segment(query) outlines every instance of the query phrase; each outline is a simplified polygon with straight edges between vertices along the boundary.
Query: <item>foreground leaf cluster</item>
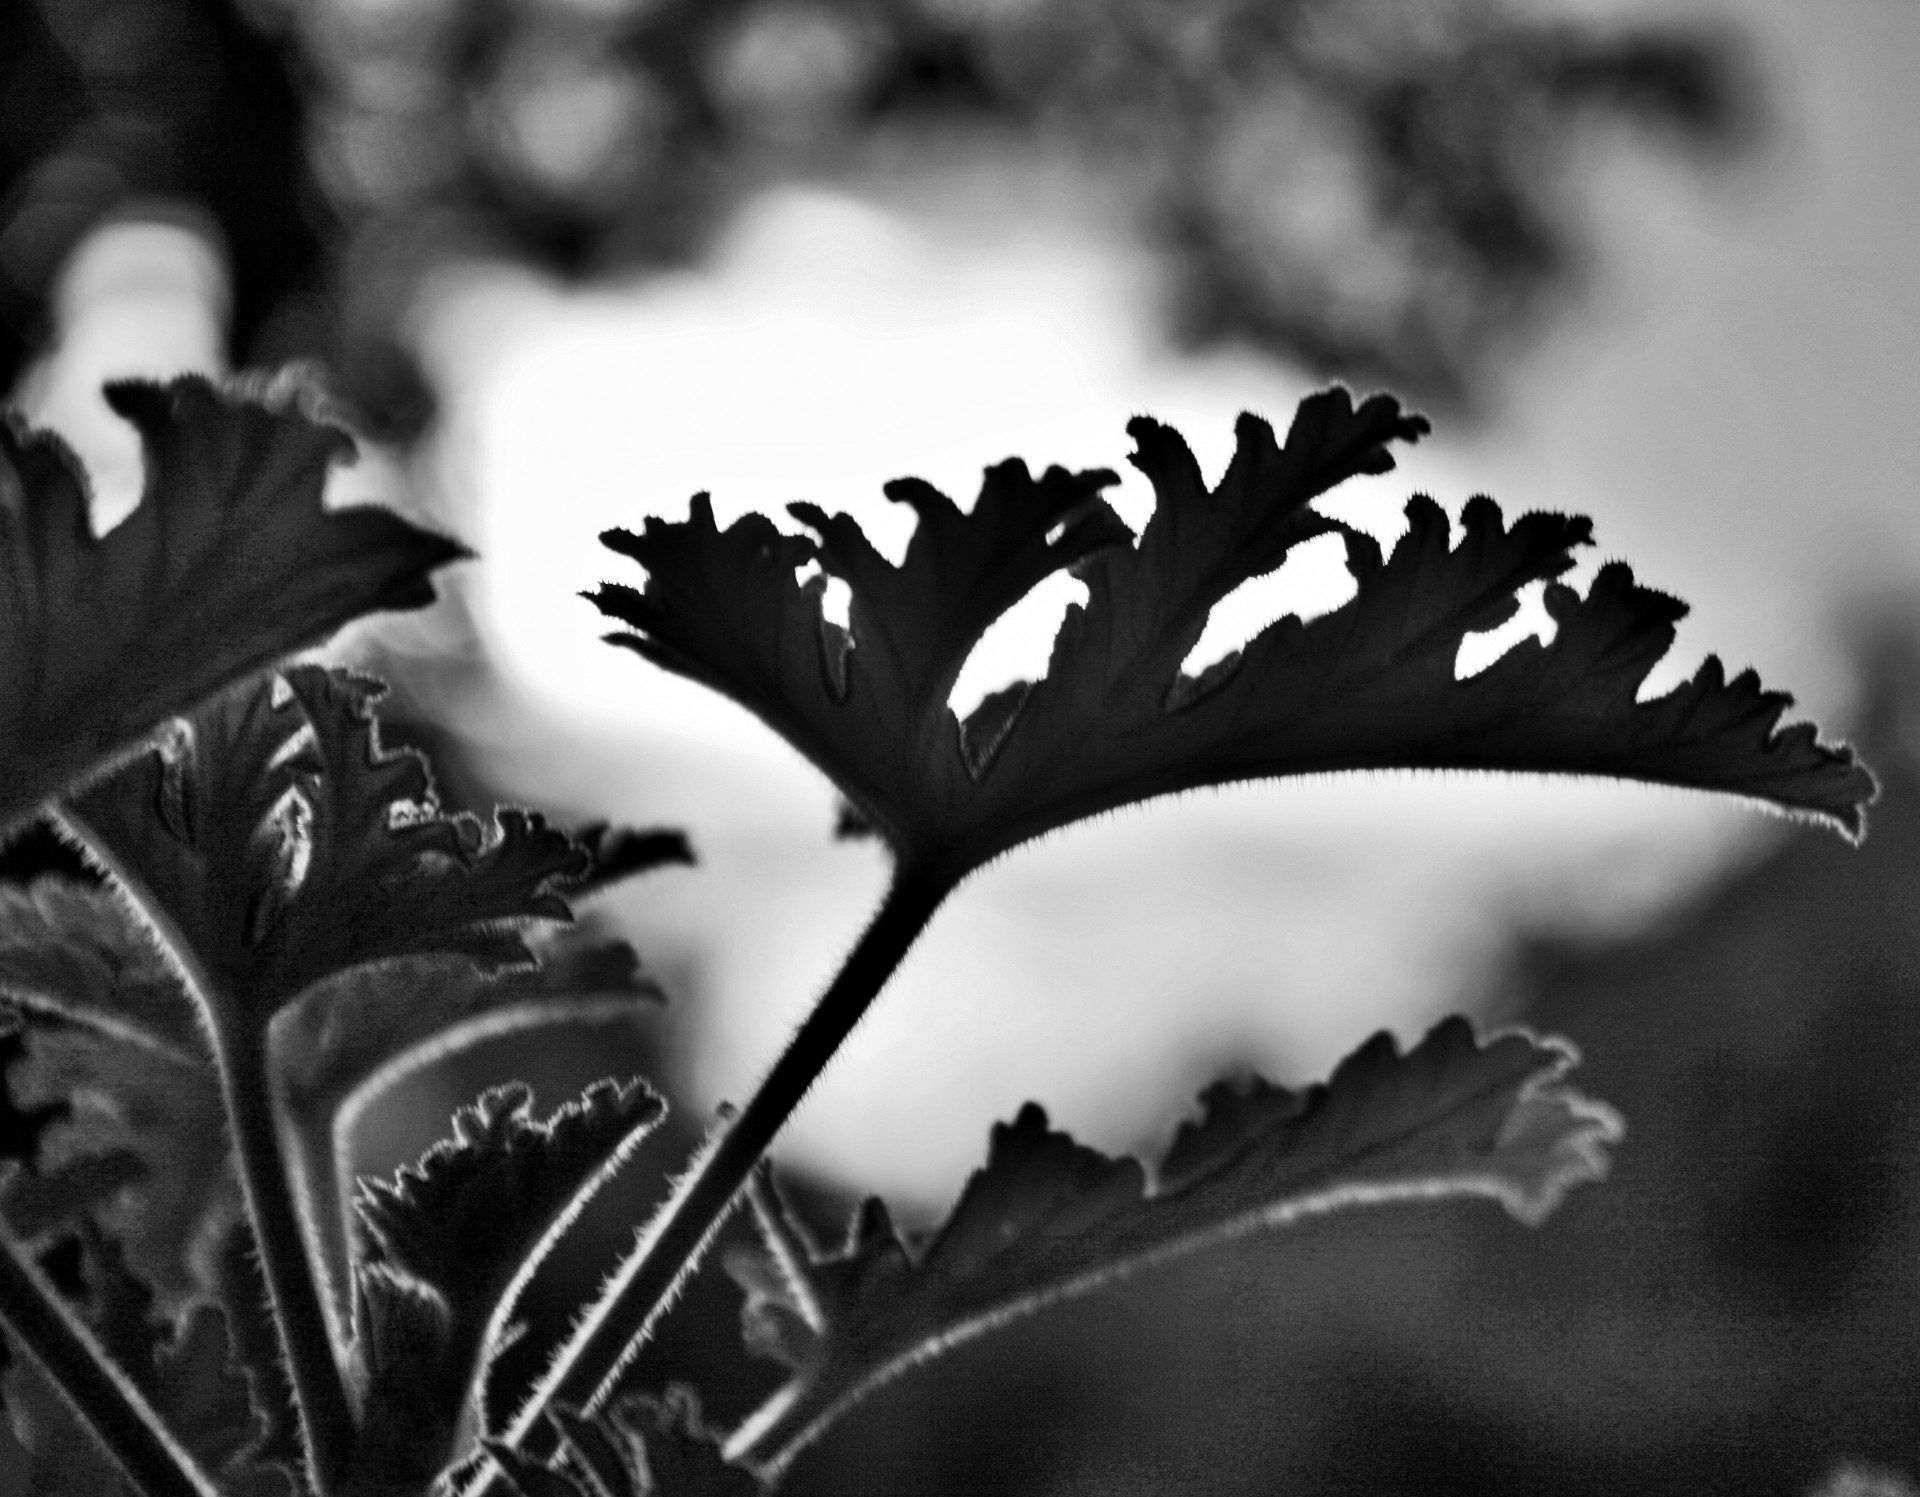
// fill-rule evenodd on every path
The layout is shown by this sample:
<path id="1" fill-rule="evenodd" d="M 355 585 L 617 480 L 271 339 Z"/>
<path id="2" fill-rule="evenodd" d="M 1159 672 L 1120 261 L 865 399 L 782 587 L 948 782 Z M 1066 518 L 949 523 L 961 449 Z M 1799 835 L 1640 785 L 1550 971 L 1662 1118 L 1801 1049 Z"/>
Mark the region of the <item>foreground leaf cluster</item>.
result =
<path id="1" fill-rule="evenodd" d="M 467 1497 L 740 1497 L 775 1481 L 827 1425 L 908 1366 L 1008 1321 L 1180 1254 L 1347 1206 L 1477 1194 L 1536 1224 L 1575 1186 L 1602 1178 L 1621 1121 L 1565 1084 L 1574 1053 L 1564 1042 L 1446 1021 L 1409 1051 L 1376 1036 L 1321 1085 L 1296 1091 L 1252 1079 L 1210 1088 L 1154 1169 L 1073 1142 L 1033 1104 L 993 1132 L 986 1161 L 935 1234 L 911 1242 L 869 1201 L 842 1246 L 825 1249 L 783 1199 L 767 1155 L 778 1132 L 945 899 L 971 871 L 1030 838 L 1136 800 L 1245 779 L 1368 767 L 1472 768 L 1595 774 L 1734 792 L 1860 835 L 1873 781 L 1847 748 L 1780 721 L 1790 699 L 1712 662 L 1667 697 L 1637 700 L 1683 609 L 1610 564 L 1582 596 L 1562 584 L 1588 522 L 1469 503 L 1457 538 L 1435 504 L 1416 497 L 1392 554 L 1313 503 L 1427 430 L 1389 398 L 1326 392 L 1304 401 L 1285 438 L 1244 416 L 1231 465 L 1210 489 L 1178 433 L 1142 417 L 1129 427 L 1157 506 L 1136 538 L 1101 497 L 1114 474 L 997 465 L 969 512 L 917 479 L 889 486 L 919 524 L 896 566 L 846 516 L 796 504 L 804 537 L 751 515 L 721 531 L 702 497 L 688 519 L 606 537 L 648 575 L 595 594 L 628 649 L 733 696 L 810 756 L 895 856 L 895 882 L 877 916 L 761 1088 L 715 1131 L 567 1333 L 521 1323 L 523 1292 L 590 1201 L 657 1135 L 666 1104 L 638 1077 L 610 1077 L 544 1111 L 524 1083 L 490 1088 L 452 1118 L 450 1136 L 386 1180 L 360 1178 L 353 1134 L 376 1100 L 460 1051 L 501 1035 L 644 1023 L 662 997 L 626 944 L 573 923 L 576 902 L 690 852 L 677 833 L 558 827 L 513 807 L 478 816 L 446 804 L 423 754 L 384 740 L 376 680 L 288 656 L 362 613 L 430 602 L 431 573 L 463 550 L 382 511 L 326 509 L 325 478 L 352 443 L 297 383 L 184 380 L 109 391 L 143 436 L 148 484 L 134 517 L 103 537 L 92 530 L 83 475 L 56 440 L 10 424 L 0 448 L 0 833 L 40 816 L 84 851 L 96 877 L 0 886 L 0 1315 L 12 1356 L 0 1387 L 39 1492 L 330 1497 L 457 1490 Z M 737 1430 L 719 1430 L 639 1355 L 742 1195 L 752 1201 L 762 1247 L 735 1257 L 747 1348 L 783 1362 L 788 1383 Z M 1356 594 L 1320 619 L 1284 618 L 1197 675 L 1187 667 L 1216 604 L 1324 535 L 1344 544 Z M 947 702 L 982 633 L 1044 578 L 1066 569 L 1085 583 L 1041 679 L 998 691 L 960 722 Z M 1536 582 L 1558 627 L 1463 680 L 1455 665 L 1466 637 L 1504 623 Z M 546 1373 L 519 1387 L 502 1354 L 522 1335 L 555 1347 Z M 850 585 L 847 628 L 822 614 L 825 578 Z"/>
<path id="2" fill-rule="evenodd" d="M 466 550 L 372 506 L 328 512 L 321 503 L 330 469 L 353 454 L 352 439 L 326 419 L 318 392 L 292 374 L 226 386 L 193 376 L 162 385 L 128 381 L 107 386 L 106 401 L 139 430 L 148 477 L 133 514 L 103 537 L 94 534 L 87 478 L 65 443 L 6 414 L 0 421 L 0 742 L 8 746 L 0 794 L 0 837 L 12 831 L 40 802 L 131 745 L 161 721 L 252 672 L 322 639 L 369 611 L 418 608 L 432 600 L 428 575 Z"/>

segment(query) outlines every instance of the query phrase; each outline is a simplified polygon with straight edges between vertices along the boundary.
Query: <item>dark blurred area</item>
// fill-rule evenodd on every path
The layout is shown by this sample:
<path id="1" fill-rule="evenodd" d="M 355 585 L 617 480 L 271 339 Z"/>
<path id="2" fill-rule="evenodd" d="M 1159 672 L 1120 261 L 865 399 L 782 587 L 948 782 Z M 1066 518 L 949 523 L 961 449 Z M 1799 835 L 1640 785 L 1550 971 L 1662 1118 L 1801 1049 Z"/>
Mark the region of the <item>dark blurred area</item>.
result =
<path id="1" fill-rule="evenodd" d="M 1116 196 L 1163 261 L 1171 329 L 1189 342 L 1236 340 L 1362 383 L 1387 382 L 1425 407 L 1470 408 L 1489 395 L 1494 362 L 1580 281 L 1580 205 L 1566 167 L 1586 127 L 1625 120 L 1664 146 L 1720 152 L 1748 138 L 1757 113 L 1734 38 L 1669 27 L 1576 23 L 1490 0 L 522 0 L 17 0 L 0 12 L 0 386 L 13 383 L 44 341 L 57 271 L 86 232 L 112 215 L 169 212 L 199 223 L 227 256 L 232 287 L 231 356 L 236 366 L 317 359 L 373 434 L 410 438 L 430 420 L 434 399 L 405 343 L 406 312 L 425 275 L 459 256 L 508 256 L 581 279 L 694 261 L 741 198 L 776 180 L 870 171 L 910 173 L 923 154 L 971 144 L 1060 156 Z"/>

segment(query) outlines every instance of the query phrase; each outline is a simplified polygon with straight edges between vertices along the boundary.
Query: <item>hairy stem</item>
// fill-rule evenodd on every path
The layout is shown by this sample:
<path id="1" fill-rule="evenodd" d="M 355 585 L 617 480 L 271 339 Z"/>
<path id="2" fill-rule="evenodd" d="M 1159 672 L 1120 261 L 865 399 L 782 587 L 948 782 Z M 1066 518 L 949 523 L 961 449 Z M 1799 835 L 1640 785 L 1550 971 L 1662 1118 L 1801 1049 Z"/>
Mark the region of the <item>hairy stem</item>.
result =
<path id="1" fill-rule="evenodd" d="M 56 824 L 105 869 L 158 939 L 204 1019 L 213 1044 L 225 1113 L 233 1138 L 246 1207 L 301 1419 L 309 1482 L 317 1497 L 332 1497 L 349 1467 L 356 1427 L 308 1253 L 273 1107 L 267 1052 L 267 1031 L 220 983 L 162 902 L 117 855 L 115 847 L 67 806 L 60 807 Z"/>
<path id="2" fill-rule="evenodd" d="M 242 1187 L 274 1316 L 287 1357 L 289 1377 L 299 1407 L 311 1482 L 319 1497 L 335 1492 L 349 1465 L 355 1427 L 295 1202 L 269 1093 L 264 1029 L 248 1020 L 219 1015 L 213 1027 L 223 1098 L 234 1137 Z"/>
<path id="3" fill-rule="evenodd" d="M 355 1424 L 319 1295 L 273 1106 L 273 1083 L 267 1072 L 267 1027 L 248 1013 L 216 978 L 165 905 L 118 855 L 112 843 L 64 805 L 55 823 L 108 872 L 159 941 L 207 1024 L 219 1077 L 253 1235 L 300 1416 L 309 1483 L 318 1497 L 332 1497 L 351 1462 Z"/>
<path id="4" fill-rule="evenodd" d="M 219 1497 L 218 1489 L 174 1437 L 130 1377 L 113 1362 L 88 1327 L 54 1289 L 21 1242 L 0 1225 L 0 1324 L 48 1377 L 128 1481 L 144 1497 Z"/>
<path id="5" fill-rule="evenodd" d="M 557 1400 L 595 1411 L 609 1400 L 623 1370 L 646 1340 L 709 1245 L 759 1159 L 887 982 L 953 885 L 950 879 L 916 878 L 903 869 L 846 961 L 743 1111 L 706 1148 L 604 1288 L 506 1431 L 505 1441 L 536 1458 L 551 1453 L 553 1433 L 541 1414 Z"/>

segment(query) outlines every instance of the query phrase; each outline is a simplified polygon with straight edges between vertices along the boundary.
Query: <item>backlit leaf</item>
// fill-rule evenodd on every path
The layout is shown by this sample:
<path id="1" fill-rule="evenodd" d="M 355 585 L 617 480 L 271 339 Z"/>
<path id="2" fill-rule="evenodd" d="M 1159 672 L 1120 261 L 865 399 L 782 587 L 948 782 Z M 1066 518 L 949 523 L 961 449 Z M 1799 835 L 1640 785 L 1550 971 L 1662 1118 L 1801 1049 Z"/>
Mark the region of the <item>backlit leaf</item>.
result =
<path id="1" fill-rule="evenodd" d="M 385 688 L 348 672 L 298 666 L 217 697 L 177 725 L 160 746 L 84 788 L 61 807 L 62 819 L 124 882 L 183 959 L 211 984 L 208 997 L 259 1027 L 310 987 L 359 966 L 422 954 L 458 954 L 486 970 L 531 962 L 518 927 L 533 919 L 566 920 L 569 910 L 552 885 L 587 870 L 588 856 L 533 813 L 498 811 L 491 826 L 441 808 L 423 755 L 383 749 L 372 707 Z"/>
<path id="2" fill-rule="evenodd" d="M 93 533 L 86 476 L 64 442 L 0 417 L 0 836 L 108 757 L 131 747 L 161 721 L 371 611 L 419 608 L 432 601 L 431 571 L 467 553 L 375 506 L 323 511 L 321 500 L 329 469 L 353 456 L 353 440 L 319 412 L 318 398 L 289 375 L 270 382 L 183 377 L 161 384 L 138 381 L 108 385 L 107 402 L 140 431 L 146 468 L 144 495 L 132 515 L 102 537 Z"/>
<path id="3" fill-rule="evenodd" d="M 522 1084 L 493 1088 L 455 1116 L 455 1133 L 389 1182 L 369 1182 L 357 1206 L 368 1239 L 357 1282 L 355 1339 L 365 1417 L 358 1457 L 385 1476 L 431 1478 L 457 1454 L 462 1439 L 480 1435 L 481 1395 L 487 1368 L 508 1339 L 515 1300 L 532 1273 L 592 1196 L 658 1123 L 663 1105 L 642 1083 L 601 1081 L 544 1121 L 532 1116 L 532 1092 Z"/>
<path id="4" fill-rule="evenodd" d="M 501 1035 L 553 1026 L 631 1026 L 658 1007 L 663 997 L 626 941 L 596 937 L 583 929 L 563 928 L 529 936 L 539 966 L 484 975 L 462 958 L 422 957 L 356 969 L 309 993 L 285 1015 L 275 1034 L 275 1069 L 288 1137 L 287 1155 L 309 1207 L 327 1295 L 341 1327 L 351 1318 L 350 1274 L 352 1139 L 363 1113 L 381 1094 L 425 1067 Z"/>
<path id="5" fill-rule="evenodd" d="M 852 519 L 800 503 L 790 508 L 818 537 L 784 535 L 756 514 L 719 531 L 704 495 L 683 524 L 650 519 L 642 535 L 609 530 L 604 543 L 647 569 L 645 589 L 606 583 L 589 597 L 634 630 L 607 638 L 726 694 L 760 716 L 832 778 L 859 823 L 878 830 L 904 862 L 950 879 L 1051 828 L 1153 796 L 1246 779 L 1355 769 L 1452 768 L 1603 775 L 1742 794 L 1859 834 L 1874 781 L 1846 747 L 1820 743 L 1809 725 L 1777 726 L 1791 699 L 1745 673 L 1728 682 L 1715 659 L 1672 694 L 1640 704 L 1638 689 L 1670 645 L 1684 604 L 1636 585 L 1624 565 L 1603 568 L 1585 599 L 1556 582 L 1591 535 L 1586 519 L 1531 513 L 1507 525 L 1490 499 L 1470 502 L 1458 546 L 1438 505 L 1419 496 L 1408 505 L 1409 532 L 1388 558 L 1368 536 L 1309 507 L 1346 478 L 1391 469 L 1390 442 L 1415 440 L 1427 426 L 1383 395 L 1360 404 L 1336 388 L 1302 402 L 1283 447 L 1263 420 L 1243 415 L 1230 468 L 1211 490 L 1179 434 L 1145 417 L 1130 422 L 1134 464 L 1153 482 L 1157 507 L 1136 545 L 1099 495 L 1114 475 L 1051 469 L 1037 482 L 1017 460 L 992 468 L 969 514 L 917 479 L 889 484 L 888 496 L 915 507 L 919 524 L 899 567 L 881 558 Z M 1182 673 L 1214 607 L 1244 582 L 1277 570 L 1297 544 L 1329 532 L 1341 535 L 1358 591 L 1347 604 L 1308 623 L 1287 615 L 1195 679 Z M 1087 604 L 1068 608 L 1044 679 L 994 692 L 961 724 L 946 704 L 963 664 L 986 628 L 1047 574 L 1069 566 L 1088 586 Z M 1542 581 L 1558 631 L 1550 645 L 1530 639 L 1467 680 L 1454 675 L 1462 640 L 1513 617 L 1518 589 Z M 845 580 L 851 592 L 848 630 L 824 621 L 820 606 L 825 573 Z M 816 560 L 824 572 L 802 586 L 795 569 Z"/>
<path id="6" fill-rule="evenodd" d="M 1181 1127 L 1149 1190 L 1145 1169 L 1133 1158 L 1113 1159 L 1052 1130 L 1037 1105 L 994 1129 L 987 1164 L 971 1178 L 945 1224 L 920 1248 L 903 1241 L 877 1199 L 863 1205 L 843 1247 L 822 1253 L 763 1176 L 753 1193 L 767 1251 L 729 1264 L 749 1292 L 743 1319 L 749 1346 L 786 1363 L 793 1379 L 730 1439 L 727 1453 L 772 1477 L 851 1404 L 913 1363 L 1013 1318 L 1141 1267 L 1250 1232 L 1352 1205 L 1464 1195 L 1492 1196 L 1525 1223 L 1542 1221 L 1570 1187 L 1606 1173 L 1605 1147 L 1621 1135 L 1616 1116 L 1559 1084 L 1573 1057 L 1564 1044 L 1510 1032 L 1481 1044 L 1466 1021 L 1451 1018 L 1405 1055 L 1382 1033 L 1341 1064 L 1328 1082 L 1297 1093 L 1261 1082 L 1208 1089 L 1199 1120 Z"/>

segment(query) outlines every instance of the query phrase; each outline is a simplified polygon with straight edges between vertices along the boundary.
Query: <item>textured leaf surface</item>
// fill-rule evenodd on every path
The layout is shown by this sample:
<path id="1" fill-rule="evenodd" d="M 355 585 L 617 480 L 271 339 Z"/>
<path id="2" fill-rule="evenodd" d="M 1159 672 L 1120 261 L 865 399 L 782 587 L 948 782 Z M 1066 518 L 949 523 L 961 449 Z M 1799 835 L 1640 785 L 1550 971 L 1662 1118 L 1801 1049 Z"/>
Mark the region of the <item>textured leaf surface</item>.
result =
<path id="1" fill-rule="evenodd" d="M 19 1017 L 0 1008 L 0 1181 L 12 1181 L 23 1172 L 34 1172 L 39 1165 L 42 1137 L 48 1127 L 66 1113 L 66 1104 L 58 1098 L 23 1105 L 14 1077 L 26 1050 Z"/>
<path id="2" fill-rule="evenodd" d="M 327 1291 L 341 1327 L 350 1321 L 351 1140 L 361 1116 L 376 1098 L 417 1070 L 500 1035 L 556 1025 L 633 1025 L 663 1000 L 658 986 L 644 974 L 630 944 L 565 927 L 528 938 L 540 965 L 488 975 L 459 958 L 429 957 L 358 968 L 310 993 L 286 1014 L 275 1035 L 275 1066 L 289 1139 L 289 1156 L 314 1219 Z"/>
<path id="3" fill-rule="evenodd" d="M 186 1064 L 206 1056 L 207 1046 L 190 1002 L 153 942 L 110 891 L 99 885 L 46 874 L 27 885 L 0 883 L 0 999 L 112 1036 Z"/>
<path id="4" fill-rule="evenodd" d="M 531 1090 L 519 1084 L 492 1089 L 455 1117 L 455 1133 L 390 1182 L 371 1182 L 357 1204 L 368 1240 L 356 1296 L 356 1352 L 366 1418 L 359 1451 L 371 1471 L 429 1479 L 453 1458 L 459 1434 L 478 1434 L 479 1401 L 486 1369 L 507 1338 L 514 1301 L 530 1275 L 589 1199 L 657 1124 L 663 1105 L 642 1083 L 602 1081 L 543 1121 L 533 1117 Z"/>
<path id="5" fill-rule="evenodd" d="M 193 1275 L 191 1257 L 213 1223 L 230 1218 L 239 1202 L 210 1052 L 180 981 L 115 896 L 102 887 L 45 876 L 28 886 L 0 885 L 0 999 L 24 1011 L 23 1053 L 12 1072 L 15 1095 L 41 1112 L 59 1110 L 59 1120 L 46 1130 L 43 1170 L 17 1176 L 0 1189 L 0 1207 L 16 1232 L 34 1238 L 87 1219 L 96 1222 L 124 1249 L 138 1278 L 155 1289 L 169 1313 L 205 1287 Z"/>
<path id="6" fill-rule="evenodd" d="M 588 1417 L 562 1403 L 547 1410 L 557 1433 L 559 1449 L 553 1463 L 537 1462 L 495 1441 L 486 1446 L 517 1497 L 759 1497 L 767 1489 L 753 1473 L 723 1459 L 719 1437 L 706 1426 L 692 1392 L 676 1385 L 661 1400 L 635 1394 L 616 1401 L 603 1415 Z"/>
<path id="7" fill-rule="evenodd" d="M 316 400 L 292 381 L 216 383 L 191 375 L 163 384 L 132 382 L 108 386 L 107 402 L 141 432 L 146 469 L 145 494 L 131 516 L 102 537 L 92 532 L 87 482 L 73 454 L 55 437 L 0 418 L 0 826 L 0 833 L 108 757 L 231 682 L 324 638 L 343 624 L 370 611 L 418 608 L 432 601 L 429 573 L 466 552 L 376 507 L 323 511 L 321 500 L 329 469 L 354 454 L 351 438 L 316 415 Z"/>
<path id="8" fill-rule="evenodd" d="M 256 1460 L 264 1428 L 252 1405 L 246 1380 L 233 1361 L 224 1312 L 212 1303 L 198 1302 L 175 1320 L 155 1315 L 150 1291 L 129 1270 L 113 1243 L 93 1229 L 83 1229 L 86 1294 L 81 1309 L 106 1351 L 135 1381 L 177 1438 L 232 1497 L 294 1497 L 288 1474 Z M 130 1491 L 94 1440 L 70 1412 L 63 1397 L 29 1359 L 16 1357 L 6 1372 L 6 1401 L 16 1435 L 29 1456 L 28 1490 L 54 1497 L 94 1497 Z"/>
<path id="9" fill-rule="evenodd" d="M 441 808 L 423 755 L 383 749 L 372 707 L 385 688 L 346 672 L 299 666 L 218 696 L 179 724 L 161 745 L 79 791 L 61 810 L 66 823 L 128 884 L 183 957 L 211 981 L 215 994 L 259 1026 L 313 985 L 362 965 L 425 953 L 456 954 L 488 969 L 532 961 L 516 927 L 532 919 L 566 920 L 568 907 L 551 885 L 587 870 L 588 856 L 530 812 L 498 811 L 491 827 Z"/>
<path id="10" fill-rule="evenodd" d="M 100 887 L 46 877 L 29 887 L 0 886 L 0 996 L 26 1008 L 32 1025 L 13 1073 L 13 1095 L 45 1132 L 42 1167 L 0 1184 L 0 1205 L 15 1231 L 32 1238 L 91 1218 L 123 1243 L 142 1278 L 160 1289 L 169 1309 L 211 1288 L 209 1245 L 238 1214 L 238 1187 L 230 1162 L 216 1074 L 184 988 L 113 894 Z M 488 1037 L 540 1025 L 632 1023 L 661 999 L 629 944 L 570 928 L 535 932 L 530 941 L 541 965 L 485 977 L 465 959 L 429 956 L 356 969 L 309 992 L 276 1029 L 275 1067 L 290 1147 L 343 1340 L 351 1321 L 349 1250 L 350 1155 L 344 1145 L 366 1101 L 416 1068 Z M 257 1285 L 243 1304 L 223 1285 L 220 1296 L 232 1314 L 261 1308 Z M 256 1282 L 250 1264 L 220 1270 Z M 256 1350 L 271 1361 L 276 1344 L 264 1339 Z M 269 1377 L 265 1362 L 248 1359 L 256 1377 Z"/>
<path id="11" fill-rule="evenodd" d="M 1255 1230 L 1351 1205 L 1461 1195 L 1491 1196 L 1529 1224 L 1542 1220 L 1572 1185 L 1601 1178 L 1621 1125 L 1612 1113 L 1558 1084 L 1573 1057 L 1565 1045 L 1511 1032 L 1481 1044 L 1465 1020 L 1451 1019 L 1405 1055 L 1382 1033 L 1342 1063 L 1328 1083 L 1297 1092 L 1260 1082 L 1208 1089 L 1200 1119 L 1180 1128 L 1151 1189 L 1137 1160 L 1111 1158 L 1051 1129 L 1037 1105 L 994 1129 L 987 1165 L 970 1179 L 948 1220 L 918 1252 L 903 1241 L 876 1199 L 862 1207 L 844 1247 L 822 1254 L 763 1178 L 754 1199 L 768 1252 L 731 1264 L 749 1292 L 743 1320 L 749 1345 L 788 1364 L 793 1380 L 733 1436 L 727 1452 L 772 1476 L 850 1404 L 915 1361 L 1061 1297 L 1084 1292 L 1132 1269 Z"/>
<path id="12" fill-rule="evenodd" d="M 254 1465 L 279 1467 L 291 1480 L 304 1470 L 305 1453 L 302 1444 L 298 1411 L 277 1329 L 275 1325 L 250 1223 L 241 1215 L 228 1225 L 210 1259 L 213 1295 L 225 1312 L 234 1361 L 248 1381 L 251 1400 L 262 1427 L 261 1437 L 249 1455 Z"/>
<path id="13" fill-rule="evenodd" d="M 607 637 L 666 668 L 711 685 L 756 713 L 832 778 L 859 821 L 876 828 L 904 859 L 957 874 L 1052 828 L 1149 796 L 1251 778 L 1366 768 L 1459 768 L 1604 775 L 1737 793 L 1826 820 L 1855 836 L 1874 782 L 1846 748 L 1819 743 L 1811 726 L 1777 727 L 1791 699 L 1708 661 L 1692 681 L 1659 700 L 1637 703 L 1638 687 L 1671 644 L 1684 604 L 1636 585 L 1624 565 L 1603 568 L 1585 599 L 1556 582 L 1591 535 L 1586 519 L 1532 513 L 1507 525 L 1490 499 L 1470 502 L 1458 545 L 1439 506 L 1418 496 L 1408 505 L 1409 533 L 1387 558 L 1369 537 L 1308 507 L 1346 478 L 1391 470 L 1390 442 L 1415 440 L 1427 426 L 1383 395 L 1360 404 L 1336 388 L 1302 402 L 1283 446 L 1263 420 L 1243 415 L 1229 470 L 1210 491 L 1179 433 L 1143 417 L 1128 426 L 1158 503 L 1136 545 L 1099 495 L 1114 475 L 1051 469 L 1037 482 L 1017 460 L 992 468 L 969 514 L 917 479 L 889 484 L 888 496 L 914 506 L 919 525 L 898 568 L 879 556 L 853 520 L 802 504 L 790 508 L 819 538 L 785 535 L 755 514 L 721 532 L 703 495 L 684 524 L 649 520 L 642 535 L 610 530 L 604 543 L 647 569 L 645 590 L 605 583 L 590 598 L 635 631 Z M 1307 623 L 1285 616 L 1196 680 L 1181 673 L 1215 605 L 1245 581 L 1277 569 L 1296 545 L 1329 531 L 1342 535 L 1358 591 L 1346 605 Z M 1087 584 L 1088 603 L 1068 609 L 1044 679 L 992 694 L 960 725 L 946 704 L 963 663 L 987 626 L 1045 576 L 1068 566 Z M 1558 632 L 1550 645 L 1524 641 L 1485 672 L 1454 679 L 1462 639 L 1512 618 L 1518 588 L 1543 580 Z M 822 576 L 800 585 L 794 569 L 815 561 L 852 591 L 847 632 L 822 619 Z"/>

